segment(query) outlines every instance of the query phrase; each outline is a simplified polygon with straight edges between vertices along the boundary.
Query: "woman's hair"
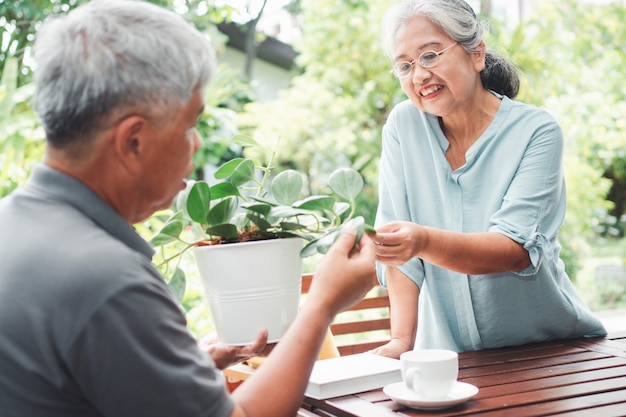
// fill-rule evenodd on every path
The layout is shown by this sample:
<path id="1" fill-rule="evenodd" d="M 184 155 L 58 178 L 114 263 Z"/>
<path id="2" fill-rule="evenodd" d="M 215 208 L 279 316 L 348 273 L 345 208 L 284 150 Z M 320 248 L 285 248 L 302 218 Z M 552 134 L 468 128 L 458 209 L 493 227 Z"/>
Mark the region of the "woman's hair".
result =
<path id="1" fill-rule="evenodd" d="M 393 58 L 395 38 L 399 29 L 415 16 L 424 16 L 430 20 L 450 37 L 460 44 L 469 53 L 478 52 L 485 28 L 484 23 L 478 19 L 472 8 L 463 0 L 406 0 L 400 4 L 392 6 L 384 16 L 382 24 L 382 38 L 383 46 L 387 54 Z M 520 82 L 516 66 L 503 56 L 490 51 L 486 52 L 485 67 L 480 74 L 483 87 L 514 99 L 518 92 Z"/>
<path id="2" fill-rule="evenodd" d="M 209 81 L 214 71 L 215 57 L 210 41 L 176 13 L 145 2 L 126 0 L 94 0 L 68 14 L 51 19 L 45 23 L 39 32 L 35 45 L 36 79 L 35 109 L 45 130 L 49 145 L 59 149 L 72 145 L 103 128 L 110 118 L 134 112 L 162 120 L 186 103 L 196 89 L 203 89 Z"/>

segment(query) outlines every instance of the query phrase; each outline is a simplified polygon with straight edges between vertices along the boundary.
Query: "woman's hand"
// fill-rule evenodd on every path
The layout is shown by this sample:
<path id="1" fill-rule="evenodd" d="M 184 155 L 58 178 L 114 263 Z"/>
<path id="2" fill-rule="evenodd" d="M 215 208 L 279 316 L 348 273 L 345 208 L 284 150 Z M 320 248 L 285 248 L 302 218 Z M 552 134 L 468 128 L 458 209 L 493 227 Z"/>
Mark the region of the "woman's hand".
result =
<path id="1" fill-rule="evenodd" d="M 378 355 L 398 359 L 402 353 L 412 349 L 413 343 L 398 338 L 394 338 L 386 344 L 378 347 L 367 352 L 372 353 Z"/>
<path id="2" fill-rule="evenodd" d="M 276 344 L 267 344 L 268 331 L 264 330 L 259 333 L 256 341 L 251 346 L 230 346 L 220 343 L 216 334 L 211 334 L 204 337 L 199 343 L 200 349 L 210 354 L 214 361 L 218 369 L 224 369 L 229 366 L 243 361 L 249 358 L 257 356 L 267 356 Z"/>
<path id="3" fill-rule="evenodd" d="M 376 245 L 376 252 L 377 260 L 386 265 L 391 266 L 398 266 L 403 264 L 412 258 L 418 255 L 421 248 L 426 244 L 425 239 L 428 236 L 420 225 L 406 221 L 395 221 L 377 228 L 377 232 L 373 239 Z"/>

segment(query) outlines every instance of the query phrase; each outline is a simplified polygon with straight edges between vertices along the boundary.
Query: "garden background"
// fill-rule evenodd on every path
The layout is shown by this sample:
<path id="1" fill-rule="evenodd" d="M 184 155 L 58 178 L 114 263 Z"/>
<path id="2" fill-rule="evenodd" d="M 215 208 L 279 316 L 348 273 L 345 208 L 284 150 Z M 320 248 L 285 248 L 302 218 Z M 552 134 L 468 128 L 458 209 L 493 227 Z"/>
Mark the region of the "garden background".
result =
<path id="1" fill-rule="evenodd" d="M 230 23 L 237 25 L 247 40 L 245 65 L 241 69 L 223 62 L 206 95 L 206 109 L 198 128 L 204 142 L 196 157 L 197 177 L 210 177 L 210 168 L 241 154 L 241 149 L 229 143 L 232 136 L 239 132 L 248 134 L 272 148 L 279 139 L 278 170 L 292 168 L 306 174 L 310 191 L 325 189 L 328 174 L 338 167 L 350 166 L 360 171 L 367 182 L 359 202 L 359 212 L 372 225 L 377 202 L 377 171 L 381 128 L 392 106 L 405 98 L 396 79 L 389 73 L 390 62 L 379 46 L 380 18 L 392 0 L 284 0 L 284 7 L 297 21 L 299 35 L 290 45 L 298 53 L 289 75 L 288 87 L 278 92 L 273 100 L 258 101 L 259 87 L 253 76 L 257 47 L 269 36 L 256 28 L 270 10 L 265 1 L 220 2 L 216 0 L 152 0 L 185 16 L 213 39 L 221 62 L 229 39 L 216 25 Z M 559 237 L 569 275 L 587 303 L 596 311 L 626 311 L 626 200 L 626 24 L 626 1 L 548 0 L 534 3 L 533 11 L 514 23 L 491 14 L 491 1 L 471 2 L 491 26 L 486 40 L 489 47 L 509 56 L 519 65 L 523 80 L 518 99 L 546 109 L 561 123 L 566 139 L 565 169 L 568 193 L 568 213 Z M 0 0 L 0 199 L 26 180 L 32 166 L 43 159 L 44 137 L 32 108 L 33 92 L 31 46 L 40 23 L 51 14 L 66 12 L 85 0 L 41 0 L 19 1 Z M 180 266 L 187 272 L 187 282 L 178 282 L 169 270 L 161 270 L 184 297 L 182 302 L 192 331 L 198 335 L 214 329 L 192 259 L 186 257 Z M 146 239 L 151 239 L 169 213 L 158 213 L 136 228 Z M 155 255 L 157 265 L 167 254 L 167 250 Z M 304 262 L 307 270 L 314 268 L 315 259 Z"/>

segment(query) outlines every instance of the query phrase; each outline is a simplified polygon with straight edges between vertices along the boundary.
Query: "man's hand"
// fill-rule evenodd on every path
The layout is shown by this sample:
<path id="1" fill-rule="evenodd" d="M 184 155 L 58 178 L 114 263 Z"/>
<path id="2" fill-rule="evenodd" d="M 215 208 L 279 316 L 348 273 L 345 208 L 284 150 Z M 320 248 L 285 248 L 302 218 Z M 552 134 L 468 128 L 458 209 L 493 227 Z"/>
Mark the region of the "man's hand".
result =
<path id="1" fill-rule="evenodd" d="M 365 232 L 356 246 L 357 229 L 346 225 L 336 241 L 318 265 L 312 283 L 307 300 L 323 305 L 321 310 L 331 318 L 339 312 L 344 310 L 362 299 L 365 295 L 376 283 L 375 258 L 374 242 Z"/>
<path id="2" fill-rule="evenodd" d="M 267 344 L 268 331 L 264 330 L 259 333 L 256 341 L 251 346 L 230 346 L 220 343 L 216 334 L 211 334 L 204 337 L 199 344 L 200 349 L 210 354 L 214 361 L 218 369 L 224 369 L 229 366 L 243 361 L 251 357 L 260 356 L 267 356 L 276 344 Z"/>

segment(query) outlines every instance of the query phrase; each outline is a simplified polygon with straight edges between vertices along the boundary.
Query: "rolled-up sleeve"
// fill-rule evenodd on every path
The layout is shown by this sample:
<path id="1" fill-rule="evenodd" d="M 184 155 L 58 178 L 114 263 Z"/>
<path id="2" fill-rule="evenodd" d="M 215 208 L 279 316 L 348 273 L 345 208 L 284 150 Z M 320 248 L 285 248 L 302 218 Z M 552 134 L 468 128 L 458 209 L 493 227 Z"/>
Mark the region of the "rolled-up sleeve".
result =
<path id="1" fill-rule="evenodd" d="M 514 271 L 517 275 L 526 276 L 534 275 L 544 261 L 551 265 L 557 260 L 556 239 L 566 211 L 566 196 L 562 165 L 563 139 L 560 127 L 550 118 L 546 117 L 543 123 L 539 124 L 527 146 L 524 155 L 503 199 L 501 208 L 491 215 L 489 231 L 500 233 L 523 245 L 530 255 L 531 265 L 521 271 Z"/>

